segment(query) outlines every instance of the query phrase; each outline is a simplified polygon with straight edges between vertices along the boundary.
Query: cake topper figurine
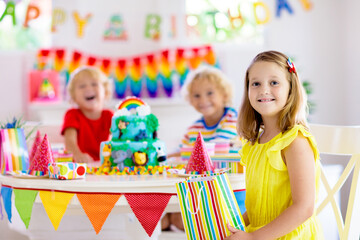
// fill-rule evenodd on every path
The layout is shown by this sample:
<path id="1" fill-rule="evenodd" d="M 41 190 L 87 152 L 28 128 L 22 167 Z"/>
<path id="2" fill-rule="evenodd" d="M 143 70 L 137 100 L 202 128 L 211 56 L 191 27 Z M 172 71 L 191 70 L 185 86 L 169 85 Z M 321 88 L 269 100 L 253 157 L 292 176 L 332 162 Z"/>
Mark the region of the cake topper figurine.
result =
<path id="1" fill-rule="evenodd" d="M 214 166 L 209 155 L 207 150 L 202 136 L 200 132 L 199 132 L 192 152 L 190 158 L 186 167 L 186 173 L 194 173 L 203 174 L 206 172 L 214 172 Z"/>

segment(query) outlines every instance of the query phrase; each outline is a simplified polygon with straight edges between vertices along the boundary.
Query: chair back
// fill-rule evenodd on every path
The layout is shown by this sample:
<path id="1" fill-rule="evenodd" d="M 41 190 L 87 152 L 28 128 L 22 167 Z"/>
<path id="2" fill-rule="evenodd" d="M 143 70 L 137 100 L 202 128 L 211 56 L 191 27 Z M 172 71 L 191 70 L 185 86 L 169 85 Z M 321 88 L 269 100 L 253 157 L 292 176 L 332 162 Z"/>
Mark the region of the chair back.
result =
<path id="1" fill-rule="evenodd" d="M 360 151 L 360 126 L 338 126 L 332 125 L 310 124 L 310 131 L 315 138 L 320 152 L 322 154 L 332 155 L 341 164 L 345 166 L 340 176 L 333 187 L 331 187 L 328 180 L 334 176 L 326 176 L 323 166 L 321 165 L 322 172 L 321 181 L 325 189 L 327 194 L 325 198 L 317 207 L 317 215 L 329 204 L 330 204 L 335 217 L 340 240 L 354 239 L 359 240 L 360 232 L 360 198 L 359 193 Z M 347 194 L 349 196 L 341 196 L 341 199 L 348 199 L 346 209 L 346 216 L 342 215 L 338 204 L 335 200 L 334 195 L 339 191 L 346 181 L 351 175 L 352 172 L 352 178 L 350 184 L 350 190 Z M 346 155 L 348 160 L 344 160 Z"/>
<path id="2" fill-rule="evenodd" d="M 310 132 L 314 135 L 318 145 L 319 150 L 323 153 L 342 154 L 353 154 L 360 153 L 360 126 L 342 126 L 328 125 L 314 124 L 310 124 Z"/>

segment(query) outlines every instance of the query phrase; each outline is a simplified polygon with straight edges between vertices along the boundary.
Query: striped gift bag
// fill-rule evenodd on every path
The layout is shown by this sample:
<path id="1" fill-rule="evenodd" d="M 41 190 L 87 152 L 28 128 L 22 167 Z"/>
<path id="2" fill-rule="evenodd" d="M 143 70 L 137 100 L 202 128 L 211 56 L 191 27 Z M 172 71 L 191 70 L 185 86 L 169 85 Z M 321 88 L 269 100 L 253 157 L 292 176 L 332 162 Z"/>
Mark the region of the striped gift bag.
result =
<path id="1" fill-rule="evenodd" d="M 187 239 L 198 240 L 208 240 L 212 239 L 220 240 L 225 238 L 230 235 L 230 233 L 226 226 L 228 222 L 233 226 L 244 231 L 244 224 L 241 213 L 226 173 L 216 173 L 218 174 L 202 175 L 188 178 L 186 181 L 178 183 L 176 185 L 181 212 L 182 217 L 187 237 Z"/>
<path id="2" fill-rule="evenodd" d="M 25 138 L 24 129 L 22 128 L 10 128 L 6 129 L 0 129 L 0 148 L 1 160 L 0 165 L 1 173 L 4 174 L 8 172 L 28 170 L 29 168 L 29 157 Z"/>

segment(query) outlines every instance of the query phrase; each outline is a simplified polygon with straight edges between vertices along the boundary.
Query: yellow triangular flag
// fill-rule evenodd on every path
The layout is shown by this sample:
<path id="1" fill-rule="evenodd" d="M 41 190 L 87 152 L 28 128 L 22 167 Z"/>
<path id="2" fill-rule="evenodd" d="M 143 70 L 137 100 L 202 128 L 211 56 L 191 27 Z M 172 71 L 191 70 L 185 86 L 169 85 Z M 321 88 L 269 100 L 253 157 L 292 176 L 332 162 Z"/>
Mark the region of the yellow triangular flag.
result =
<path id="1" fill-rule="evenodd" d="M 55 230 L 57 230 L 61 220 L 65 212 L 70 201 L 75 194 L 69 193 L 58 192 L 50 191 L 39 191 L 39 194 L 42 202 L 49 218 L 53 225 Z"/>

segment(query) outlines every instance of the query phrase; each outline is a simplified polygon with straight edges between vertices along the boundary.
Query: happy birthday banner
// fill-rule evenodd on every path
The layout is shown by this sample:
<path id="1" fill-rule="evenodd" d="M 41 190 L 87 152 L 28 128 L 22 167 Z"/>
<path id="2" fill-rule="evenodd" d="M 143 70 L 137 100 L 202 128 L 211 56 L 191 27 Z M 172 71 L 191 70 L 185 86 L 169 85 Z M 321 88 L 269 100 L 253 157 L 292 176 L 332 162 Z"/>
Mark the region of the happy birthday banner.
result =
<path id="1" fill-rule="evenodd" d="M 61 33 L 65 26 L 70 26 L 75 29 L 69 37 L 75 36 L 79 39 L 86 38 L 89 34 L 88 29 L 93 28 L 102 28 L 102 35 L 97 36 L 105 41 L 112 41 L 116 40 L 123 41 L 134 40 L 129 38 L 129 31 L 143 31 L 143 38 L 155 41 L 163 40 L 166 38 L 173 39 L 177 37 L 179 32 L 179 27 L 184 27 L 188 36 L 195 35 L 200 39 L 205 40 L 220 41 L 217 35 L 218 33 L 225 34 L 228 39 L 234 38 L 237 34 L 248 23 L 254 27 L 268 23 L 274 14 L 279 19 L 284 12 L 291 15 L 295 14 L 294 4 L 287 0 L 273 0 L 275 6 L 271 6 L 263 1 L 244 1 L 236 3 L 228 4 L 227 10 L 211 7 L 212 10 L 207 9 L 200 13 L 193 13 L 185 12 L 179 16 L 173 13 L 160 12 L 156 9 L 148 12 L 135 11 L 138 15 L 135 21 L 141 21 L 142 28 L 129 28 L 133 23 L 131 17 L 127 17 L 123 10 L 115 7 L 114 11 L 107 16 L 101 16 L 102 13 L 96 9 L 87 8 L 76 9 L 76 3 L 63 7 L 60 3 L 55 1 L 51 10 L 52 15 L 51 24 L 51 33 Z M 22 0 L 3 0 L 6 4 L 4 11 L 1 15 L 0 24 L 4 18 L 8 18 L 12 20 L 12 26 L 21 25 L 25 28 L 30 28 L 34 22 L 41 21 L 42 13 L 34 0 L 25 6 L 26 10 L 19 13 L 25 16 L 16 16 L 17 10 L 16 5 Z M 313 9 L 313 3 L 309 0 L 299 0 L 301 7 L 306 11 Z M 98 18 L 107 19 L 107 25 L 99 25 Z M 109 9 L 114 8 L 111 4 L 103 4 L 101 9 Z M 243 5 L 250 5 L 245 11 L 240 7 Z M 189 24 L 189 22 L 195 18 L 197 23 Z M 22 23 L 18 23 L 17 19 L 25 19 Z M 271 9 L 275 9 L 275 14 L 272 13 Z M 224 19 L 226 19 L 227 24 L 224 24 Z M 132 6 L 136 9 L 137 6 Z"/>
<path id="2" fill-rule="evenodd" d="M 183 84 L 189 71 L 195 69 L 201 65 L 205 64 L 216 67 L 220 67 L 211 45 L 204 46 L 187 48 L 178 48 L 173 50 L 167 49 L 142 55 L 132 57 L 115 59 L 101 56 L 95 56 L 79 51 L 68 52 L 63 49 L 39 49 L 37 56 L 37 61 L 35 68 L 38 70 L 52 69 L 65 76 L 67 84 L 70 74 L 77 68 L 84 65 L 99 67 L 105 74 L 114 80 L 115 90 L 115 94 L 117 98 L 123 98 L 127 96 L 145 97 L 147 96 L 153 98 L 163 96 L 172 97 L 175 90 L 179 90 Z"/>

